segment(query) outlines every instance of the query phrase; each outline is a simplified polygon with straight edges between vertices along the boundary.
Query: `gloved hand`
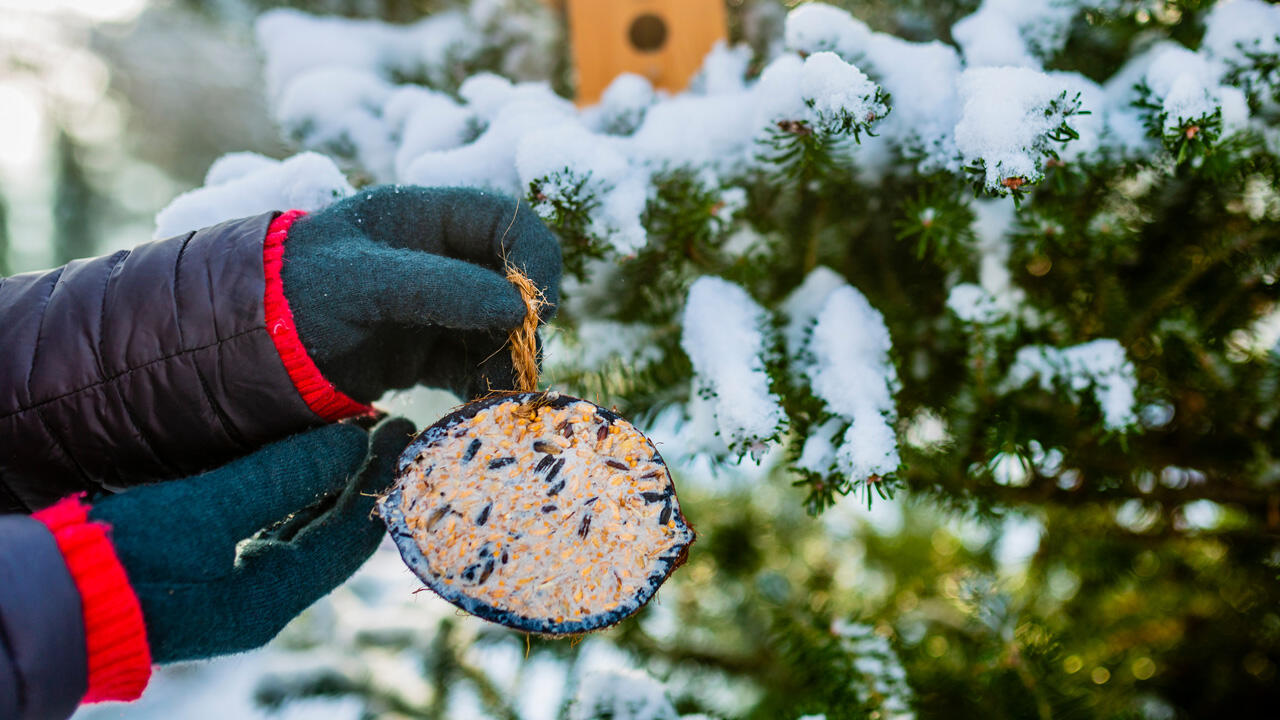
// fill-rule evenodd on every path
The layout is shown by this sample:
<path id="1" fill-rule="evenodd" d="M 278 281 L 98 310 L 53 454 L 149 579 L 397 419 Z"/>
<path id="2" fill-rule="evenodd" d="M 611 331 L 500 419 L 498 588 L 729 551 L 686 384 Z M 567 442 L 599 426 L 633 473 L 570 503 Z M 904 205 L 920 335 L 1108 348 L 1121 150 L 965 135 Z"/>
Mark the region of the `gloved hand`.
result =
<path id="1" fill-rule="evenodd" d="M 370 433 L 351 425 L 331 425 L 287 438 L 213 471 L 190 478 L 137 488 L 97 501 L 88 512 L 89 519 L 108 523 L 115 552 L 141 605 L 152 660 L 161 663 L 240 652 L 264 645 L 300 612 L 343 582 L 373 553 L 386 529 L 372 513 L 376 496 L 391 484 L 396 460 L 415 430 L 409 420 L 393 419 L 382 422 Z M 253 537 L 296 513 L 295 519 L 267 537 Z"/>
<path id="2" fill-rule="evenodd" d="M 505 279 L 507 261 L 536 282 L 548 301 L 542 319 L 550 319 L 557 301 L 561 264 L 559 243 L 528 206 L 502 194 L 471 189 L 383 186 L 364 191 L 296 221 L 288 231 L 282 275 L 284 291 L 294 315 L 300 339 L 323 375 L 345 394 L 367 404 L 388 390 L 422 384 L 448 389 L 469 400 L 490 390 L 515 388 L 510 354 L 503 350 L 509 332 L 523 321 L 527 309 L 517 290 Z"/>

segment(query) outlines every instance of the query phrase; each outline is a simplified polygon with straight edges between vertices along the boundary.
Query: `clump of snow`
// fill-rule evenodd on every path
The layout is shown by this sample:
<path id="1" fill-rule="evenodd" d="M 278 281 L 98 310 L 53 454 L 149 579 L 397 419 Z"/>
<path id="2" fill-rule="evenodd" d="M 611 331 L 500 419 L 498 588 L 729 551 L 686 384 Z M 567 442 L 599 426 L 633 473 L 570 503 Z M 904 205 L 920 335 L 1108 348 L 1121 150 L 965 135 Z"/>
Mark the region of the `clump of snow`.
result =
<path id="1" fill-rule="evenodd" d="M 394 24 L 371 20 L 313 15 L 293 9 L 272 9 L 260 15 L 255 25 L 257 40 L 264 53 L 268 97 L 275 98 L 302 74 L 318 68 L 342 68 L 369 73 L 387 81 L 404 76 L 419 78 L 434 86 L 448 85 L 457 67 L 501 48 L 504 58 L 503 71 L 523 77 L 548 71 L 545 61 L 538 60 L 540 46 L 550 45 L 557 37 L 550 13 L 509 12 L 512 1 L 472 2 L 468 8 L 437 11 L 412 24 Z"/>
<path id="2" fill-rule="evenodd" d="M 819 474 L 836 473 L 853 483 L 894 472 L 900 464 L 894 425 L 897 416 L 894 396 L 900 385 L 890 355 L 891 341 L 882 316 L 858 291 L 829 269 L 818 267 L 782 305 L 790 320 L 784 334 L 793 363 L 833 416 L 808 437 L 796 466 Z M 844 428 L 838 446 L 834 438 Z"/>
<path id="3" fill-rule="evenodd" d="M 789 295 L 780 308 L 788 320 L 783 332 L 788 355 L 794 358 L 799 357 L 806 343 L 813 324 L 826 301 L 833 291 L 845 284 L 844 278 L 835 271 L 823 266 L 819 266 L 810 272 L 799 286 Z"/>
<path id="4" fill-rule="evenodd" d="M 524 192 L 516 166 L 516 155 L 522 141 L 530 132 L 572 121 L 575 111 L 571 104 L 555 96 L 548 87 L 540 83 L 514 85 L 495 76 L 476 76 L 465 82 L 460 92 L 475 114 L 488 120 L 487 128 L 473 142 L 444 150 L 424 153 L 408 163 L 401 181 L 409 184 L 430 185 L 460 185 L 482 187 L 519 195 Z"/>
<path id="5" fill-rule="evenodd" d="M 312 152 L 305 152 L 282 161 L 236 154 L 222 164 L 215 163 L 208 175 L 219 182 L 179 195 L 157 214 L 154 238 L 169 237 L 217 224 L 226 220 L 253 215 L 273 210 L 301 209 L 309 212 L 319 210 L 355 191 L 329 157 Z"/>
<path id="6" fill-rule="evenodd" d="M 747 87 L 746 79 L 752 58 L 751 48 L 744 44 L 732 46 L 723 41 L 717 41 L 696 75 L 690 82 L 690 90 L 694 93 L 702 95 L 714 95 L 743 92 Z"/>
<path id="7" fill-rule="evenodd" d="M 662 684 L 640 671 L 619 669 L 586 673 L 582 679 L 569 710 L 569 720 L 679 720 L 679 716 L 667 695 Z"/>
<path id="8" fill-rule="evenodd" d="M 589 319 L 578 322 L 572 340 L 566 340 L 563 331 L 549 334 L 544 351 L 544 372 L 551 375 L 559 371 L 600 371 L 612 362 L 623 362 L 629 370 L 638 372 L 661 360 L 662 352 L 654 341 L 654 328 L 641 324 Z"/>
<path id="9" fill-rule="evenodd" d="M 219 185 L 239 178 L 256 171 L 263 170 L 278 164 L 278 160 L 253 152 L 232 152 L 220 157 L 213 162 L 207 171 L 204 181 L 205 186 Z"/>
<path id="10" fill-rule="evenodd" d="M 847 63 L 833 52 L 819 52 L 806 58 L 800 73 L 799 88 L 804 103 L 815 111 L 820 121 L 829 123 L 844 117 L 850 117 L 862 122 L 869 122 L 888 113 L 888 108 L 877 96 L 878 87 L 857 68 Z"/>
<path id="11" fill-rule="evenodd" d="M 983 169 L 985 188 L 998 192 L 1011 186 L 1040 180 L 1043 176 L 1043 163 L 1046 156 L 1058 146 L 1047 136 L 1079 108 L 1079 99 L 1071 85 L 1061 79 L 1023 68 L 999 67 L 966 70 L 960 78 L 961 116 L 955 130 L 956 146 L 967 164 L 977 164 Z"/>
<path id="12" fill-rule="evenodd" d="M 393 89 L 370 72 L 346 68 L 321 68 L 299 74 L 282 92 L 273 107 L 275 121 L 297 142 L 303 146 L 351 161 L 358 160 L 378 177 L 389 177 L 396 148 L 381 117 L 383 106 Z"/>
<path id="13" fill-rule="evenodd" d="M 952 287 L 945 305 L 962 321 L 979 325 L 993 324 L 1007 317 L 1005 309 L 1001 307 L 996 298 L 979 285 L 968 283 L 963 283 Z"/>
<path id="14" fill-rule="evenodd" d="M 974 13 L 959 20 L 952 26 L 952 35 L 959 46 L 969 67 L 1013 66 L 1040 69 L 1042 59 L 1059 49 L 1065 41 L 1070 21 L 1077 10 L 1077 3 L 1060 0 L 984 0 Z"/>
<path id="15" fill-rule="evenodd" d="M 899 385 L 895 369 L 889 356 L 891 342 L 882 317 L 857 290 L 850 286 L 844 286 L 832 292 L 818 315 L 809 345 L 814 361 L 807 371 L 815 395 L 824 400 L 831 411 L 850 421 L 836 455 L 836 466 L 843 475 L 856 482 L 895 472 L 900 464 L 894 427 L 897 415 L 893 397 Z"/>
<path id="16" fill-rule="evenodd" d="M 416 86 L 402 86 L 393 91 L 382 108 L 382 119 L 386 124 L 388 133 L 395 143 L 394 173 L 397 178 L 406 175 L 410 164 L 417 158 L 430 152 L 445 150 L 460 146 L 466 141 L 476 119 L 473 113 L 446 94 Z"/>
<path id="17" fill-rule="evenodd" d="M 1038 69 L 1066 44 L 1072 20 L 1084 9 L 1108 10 L 1118 8 L 1124 0 L 984 0 L 974 13 L 959 20 L 952 26 L 952 36 L 960 47 L 969 67 L 1017 66 Z"/>
<path id="18" fill-rule="evenodd" d="M 846 11 L 823 3 L 814 2 L 801 5 L 788 13 L 785 23 L 784 34 L 786 47 L 807 54 L 825 51 L 834 52 L 846 58 L 854 58 L 868 46 L 872 33 L 869 27 Z"/>
<path id="19" fill-rule="evenodd" d="M 1247 103 L 1240 89 L 1223 86 L 1218 83 L 1220 70 L 1204 56 L 1176 45 L 1166 45 L 1152 57 L 1144 79 L 1156 100 L 1160 103 L 1165 133 L 1179 132 L 1189 124 L 1212 115 L 1221 107 L 1224 133 L 1241 128 L 1247 121 L 1248 115 Z"/>
<path id="20" fill-rule="evenodd" d="M 1280 6 L 1260 0 L 1225 0 L 1215 4 L 1204 19 L 1205 29 L 1200 48 L 1224 63 L 1243 67 L 1251 64 L 1245 53 L 1280 54 Z"/>
<path id="21" fill-rule="evenodd" d="M 961 68 L 960 58 L 954 47 L 938 41 L 923 43 L 909 42 L 885 33 L 874 32 L 846 11 L 819 3 L 808 3 L 788 13 L 785 34 L 787 47 L 806 55 L 827 51 L 835 52 L 847 61 L 855 63 L 892 96 L 893 111 L 877 129 L 885 139 L 919 160 L 924 171 L 940 169 L 959 170 L 952 135 L 958 116 L 956 89 Z"/>
<path id="22" fill-rule="evenodd" d="M 842 649 L 852 657 L 855 670 L 861 674 L 860 693 L 865 701 L 874 706 L 880 716 L 888 720 L 910 720 L 915 717 L 910 705 L 913 695 L 900 659 L 887 638 L 876 633 L 874 626 L 837 619 L 830 626 L 831 633 L 840 639 Z"/>
<path id="23" fill-rule="evenodd" d="M 682 317 L 681 346 L 692 362 L 697 394 L 714 403 L 714 415 L 719 433 L 731 450 L 741 453 L 748 451 L 758 457 L 782 427 L 785 417 L 778 397 L 770 389 L 770 379 L 763 360 L 767 347 L 764 332 L 767 326 L 767 314 L 741 287 L 717 277 L 704 275 L 691 285 Z"/>
<path id="24" fill-rule="evenodd" d="M 1119 342 L 1113 339 L 1100 339 L 1078 345 L 1061 349 L 1043 345 L 1023 346 L 1018 352 L 1004 383 L 1006 390 L 1021 387 L 1036 378 L 1043 390 L 1052 391 L 1055 386 L 1062 386 L 1074 396 L 1090 388 L 1102 412 L 1104 427 L 1113 431 L 1127 430 L 1136 424 L 1135 397 L 1137 383 L 1135 370 Z"/>
<path id="25" fill-rule="evenodd" d="M 623 73 L 616 77 L 605 90 L 598 104 L 583 111 L 583 121 L 592 131 L 616 135 L 630 135 L 641 125 L 646 111 L 658 98 L 650 81 L 645 77 L 632 73 Z"/>
<path id="26" fill-rule="evenodd" d="M 591 132 L 578 122 L 567 120 L 560 123 L 528 132 L 517 147 L 515 162 L 521 185 L 527 189 L 538 183 L 535 210 L 548 220 L 555 205 L 572 203 L 577 198 L 594 197 L 599 204 L 599 212 L 594 213 L 589 231 L 595 236 L 607 239 L 621 255 L 630 255 L 645 245 L 647 238 L 641 219 L 648 197 L 648 176 L 637 173 L 621 150 L 617 139 Z"/>
<path id="27" fill-rule="evenodd" d="M 805 122 L 814 126 L 833 129 L 846 117 L 864 126 L 888 114 L 888 106 L 880 99 L 878 86 L 867 78 L 865 74 L 833 52 L 824 51 L 810 55 L 802 60 L 792 55 L 784 55 L 771 62 L 764 70 L 752 94 L 756 108 L 756 126 L 758 130 L 784 120 Z"/>
<path id="28" fill-rule="evenodd" d="M 834 441 L 846 422 L 843 418 L 834 417 L 811 429 L 802 447 L 801 454 L 795 464 L 797 468 L 818 474 L 826 474 L 832 472 L 838 448 Z"/>

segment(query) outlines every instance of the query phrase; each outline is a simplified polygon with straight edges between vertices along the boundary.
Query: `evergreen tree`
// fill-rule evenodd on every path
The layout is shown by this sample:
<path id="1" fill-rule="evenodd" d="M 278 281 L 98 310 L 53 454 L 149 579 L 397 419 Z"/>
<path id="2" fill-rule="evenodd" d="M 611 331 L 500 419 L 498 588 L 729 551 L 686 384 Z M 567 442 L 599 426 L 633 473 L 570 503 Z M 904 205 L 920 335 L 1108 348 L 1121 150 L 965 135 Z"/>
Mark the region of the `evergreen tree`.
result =
<path id="1" fill-rule="evenodd" d="M 555 45 L 554 27 L 536 7 L 508 15 L 457 10 L 398 27 L 271 11 L 260 18 L 271 104 L 284 132 L 364 182 L 479 185 L 520 195 L 561 235 L 568 274 L 561 311 L 548 333 L 545 383 L 617 409 L 650 430 L 675 470 L 686 514 L 702 535 L 689 560 L 642 615 L 579 645 L 522 637 L 478 621 L 397 606 L 357 582 L 334 634 L 314 613 L 288 640 L 303 648 L 337 644 L 337 660 L 263 680 L 258 697 L 271 707 L 308 696 L 360 697 L 369 717 L 446 717 L 466 706 L 493 717 L 518 717 L 537 677 L 571 685 L 567 718 L 759 717 L 1203 717 L 1225 708 L 1250 717 L 1276 707 L 1280 627 L 1276 302 L 1279 295 L 1280 8 L 1256 0 L 1148 2 L 1144 0 L 991 0 L 949 3 L 805 3 L 786 16 L 785 35 L 714 50 L 689 92 L 667 97 L 636 76 L 619 77 L 599 105 L 579 110 L 554 92 L 570 78 L 519 84 L 475 69 L 509 67 L 511 54 Z M 295 165 L 232 158 L 216 167 L 222 213 L 289 199 L 235 196 L 236 183 L 270 171 L 320 189 L 316 206 L 354 189 L 340 172 L 315 173 L 315 157 Z M 617 649 L 652 677 L 586 672 Z M 767 3 L 748 3 L 733 27 L 769 28 Z M 523 29 L 551 32 L 505 48 L 486 33 L 498 20 L 509 39 Z M 197 191 L 168 217 L 190 222 L 204 196 Z M 329 57 L 327 41 L 383 51 Z M 408 675 L 384 671 L 392 661 L 416 668 Z"/>
<path id="2" fill-rule="evenodd" d="M 92 256 L 96 251 L 97 230 L 94 220 L 99 211 L 97 207 L 103 200 L 89 181 L 79 155 L 82 150 L 64 129 L 59 128 L 56 146 L 57 178 L 53 206 L 54 234 L 53 239 L 54 263 L 64 264 L 74 259 Z"/>

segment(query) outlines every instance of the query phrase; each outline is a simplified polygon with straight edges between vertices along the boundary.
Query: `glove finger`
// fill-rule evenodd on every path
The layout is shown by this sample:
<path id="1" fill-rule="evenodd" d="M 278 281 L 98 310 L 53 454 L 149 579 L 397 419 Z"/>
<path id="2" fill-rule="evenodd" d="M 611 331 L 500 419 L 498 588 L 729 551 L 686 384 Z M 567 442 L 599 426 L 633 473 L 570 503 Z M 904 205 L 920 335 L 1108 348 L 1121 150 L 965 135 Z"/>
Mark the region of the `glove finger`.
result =
<path id="1" fill-rule="evenodd" d="M 290 542 L 268 541 L 249 546 L 242 554 L 236 572 L 222 584 L 221 591 L 232 597 L 246 609 L 258 609 L 272 622 L 260 631 L 272 635 L 294 616 L 341 584 L 363 564 L 377 547 L 386 528 L 372 513 L 377 495 L 391 485 L 399 456 L 414 434 L 415 426 L 404 418 L 393 418 L 379 424 L 370 436 L 368 461 L 358 477 L 339 497 L 333 508 L 301 531 Z"/>
<path id="2" fill-rule="evenodd" d="M 468 402 L 495 391 L 508 391 L 516 389 L 516 375 L 507 336 L 478 333 L 468 333 L 457 339 L 445 352 L 441 352 L 431 367 L 428 383 L 438 383 Z"/>
<path id="3" fill-rule="evenodd" d="M 370 433 L 368 461 L 360 476 L 358 497 L 368 510 L 372 510 L 377 496 L 384 493 L 392 483 L 399 458 L 417 432 L 416 424 L 404 417 L 391 417 L 380 422 Z"/>
<path id="4" fill-rule="evenodd" d="M 495 270 L 504 275 L 507 263 L 517 267 L 539 286 L 548 302 L 542 318 L 547 320 L 555 310 L 562 263 L 559 241 L 533 211 L 529 204 L 507 195 L 473 188 L 429 188 L 410 186 L 383 186 L 368 190 L 343 202 L 360 221 L 358 225 L 371 239 L 390 247 L 420 250 L 442 254 Z"/>
<path id="5" fill-rule="evenodd" d="M 531 279 L 541 291 L 546 303 L 540 313 L 541 319 L 545 322 L 554 316 L 559 299 L 559 286 L 562 269 L 562 260 L 560 244 L 557 238 L 536 215 L 528 204 L 520 204 L 509 232 L 499 241 L 500 246 L 497 251 L 503 253 L 507 264 L 516 268 Z"/>
<path id="6" fill-rule="evenodd" d="M 236 543 L 343 486 L 364 460 L 367 435 L 362 429 L 344 426 L 326 426 L 279 441 L 215 470 L 181 480 L 136 488 L 97 502 L 89 514 L 93 519 L 107 522 L 113 527 L 112 539 L 121 561 L 132 580 L 203 580 L 227 574 L 234 560 Z"/>
<path id="7" fill-rule="evenodd" d="M 562 261 L 559 241 L 536 214 L 528 203 L 506 195 L 467 188 L 444 188 L 437 190 L 436 202 L 446 207 L 455 208 L 444 228 L 444 243 L 451 255 L 492 263 L 504 269 L 509 265 L 518 269 L 538 286 L 548 304 L 542 314 L 544 321 L 552 316 L 557 303 Z"/>
<path id="8" fill-rule="evenodd" d="M 340 277 L 352 278 L 349 282 L 335 283 L 326 301 L 328 312 L 357 324 L 394 323 L 417 327 L 430 326 L 456 330 L 509 329 L 519 325 L 525 317 L 526 308 L 518 290 L 499 272 L 465 261 L 423 252 L 388 247 L 374 243 L 327 247 L 319 253 L 328 267 Z"/>
<path id="9" fill-rule="evenodd" d="M 367 495 L 368 510 L 372 510 L 375 495 L 384 491 L 393 477 L 396 460 L 416 432 L 414 424 L 405 418 L 389 417 L 384 413 L 382 417 L 371 423 L 369 439 L 369 457 L 356 479 L 341 493 L 323 498 L 319 502 L 293 514 L 289 519 L 258 537 L 271 540 L 291 541 L 332 518 L 335 513 L 344 514 L 343 502 L 350 502 L 353 495 L 357 502 L 364 502 Z M 373 474 L 384 478 L 383 486 L 372 484 L 367 480 Z"/>

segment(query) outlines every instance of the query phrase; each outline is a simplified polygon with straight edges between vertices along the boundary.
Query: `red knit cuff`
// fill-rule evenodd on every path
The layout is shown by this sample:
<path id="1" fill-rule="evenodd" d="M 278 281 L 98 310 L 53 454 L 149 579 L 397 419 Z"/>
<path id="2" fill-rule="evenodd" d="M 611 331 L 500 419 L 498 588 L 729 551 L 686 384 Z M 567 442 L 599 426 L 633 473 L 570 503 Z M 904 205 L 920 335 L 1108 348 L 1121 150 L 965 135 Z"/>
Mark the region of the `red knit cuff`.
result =
<path id="1" fill-rule="evenodd" d="M 141 606 L 107 535 L 110 527 L 103 523 L 88 521 L 88 507 L 81 500 L 82 494 L 66 498 L 32 516 L 46 525 L 54 536 L 71 576 L 81 595 L 88 665 L 88 689 L 82 702 L 137 699 L 142 693 L 151 675 L 151 658 Z"/>
<path id="2" fill-rule="evenodd" d="M 284 293 L 281 275 L 285 243 L 289 229 L 296 219 L 307 213 L 300 210 L 291 210 L 279 216 L 270 224 L 264 245 L 265 290 L 264 301 L 266 327 L 291 380 L 310 409 L 325 420 L 334 421 L 353 416 L 374 414 L 375 410 L 370 406 L 355 401 L 341 392 L 322 375 L 300 340 L 288 301 Z"/>

